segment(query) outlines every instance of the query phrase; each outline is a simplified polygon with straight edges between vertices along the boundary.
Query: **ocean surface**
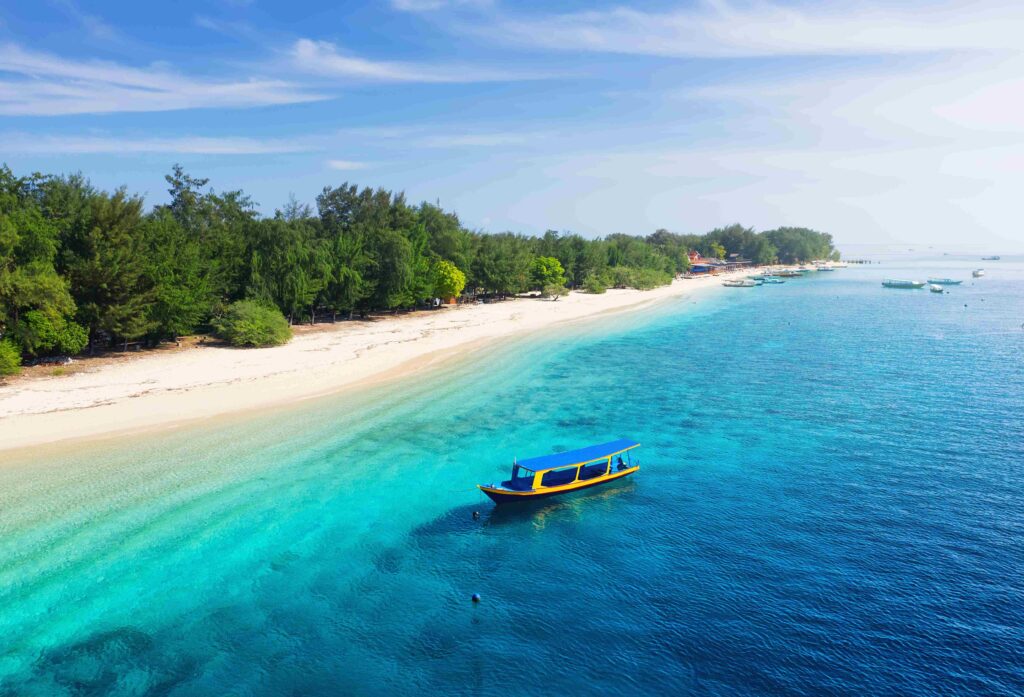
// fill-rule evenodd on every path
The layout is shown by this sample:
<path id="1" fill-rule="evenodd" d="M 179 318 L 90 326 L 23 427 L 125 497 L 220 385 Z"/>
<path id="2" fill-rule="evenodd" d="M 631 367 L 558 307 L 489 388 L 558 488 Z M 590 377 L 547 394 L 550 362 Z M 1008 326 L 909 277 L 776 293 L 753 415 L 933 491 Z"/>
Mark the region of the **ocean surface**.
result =
<path id="1" fill-rule="evenodd" d="M 724 290 L 712 299 L 671 301 L 646 312 L 611 317 L 485 349 L 476 357 L 405 385 L 309 402 L 298 407 L 135 438 L 46 451 L 0 466 L 0 695 L 760 695 L 1019 695 L 1024 693 L 1024 259 L 985 262 L 989 275 L 972 281 L 973 261 L 938 258 L 851 268 L 774 286 Z M 473 485 L 502 479 L 512 460 L 620 437 L 640 439 L 641 472 L 626 482 L 526 509 L 497 511 Z M 964 277 L 948 294 L 882 289 L 882 277 Z"/>

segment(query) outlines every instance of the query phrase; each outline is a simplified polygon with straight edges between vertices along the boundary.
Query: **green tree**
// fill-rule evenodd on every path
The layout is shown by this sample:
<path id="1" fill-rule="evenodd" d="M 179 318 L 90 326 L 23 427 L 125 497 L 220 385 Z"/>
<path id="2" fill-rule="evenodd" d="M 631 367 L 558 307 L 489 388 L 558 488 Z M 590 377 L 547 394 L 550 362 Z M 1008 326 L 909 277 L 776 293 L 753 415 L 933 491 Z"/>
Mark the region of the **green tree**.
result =
<path id="1" fill-rule="evenodd" d="M 445 260 L 438 260 L 432 265 L 433 277 L 433 291 L 436 296 L 445 299 L 460 296 L 466 284 L 466 275 L 454 264 Z"/>
<path id="2" fill-rule="evenodd" d="M 531 267 L 530 277 L 533 289 L 542 291 L 549 286 L 558 285 L 564 286 L 566 280 L 564 270 L 561 264 L 557 258 L 541 256 L 535 258 Z"/>
<path id="3" fill-rule="evenodd" d="M 88 342 L 87 332 L 84 328 L 60 315 L 42 310 L 30 310 L 21 315 L 19 321 L 14 324 L 10 332 L 10 338 L 26 355 L 35 356 L 51 353 L 78 354 L 85 348 Z"/>
<path id="4" fill-rule="evenodd" d="M 20 352 L 13 342 L 6 339 L 0 339 L 0 376 L 17 374 L 20 370 L 21 360 Z"/>
<path id="5" fill-rule="evenodd" d="M 601 276 L 597 274 L 590 274 L 585 280 L 583 286 L 586 292 L 594 294 L 602 294 L 606 292 L 607 287 Z"/>
<path id="6" fill-rule="evenodd" d="M 147 274 L 146 239 L 143 224 L 141 198 L 130 196 L 122 189 L 110 195 L 90 189 L 80 192 L 87 200 L 63 233 L 65 268 L 78 309 L 77 318 L 89 331 L 90 340 L 103 332 L 114 338 L 127 341 L 142 337 L 155 326 L 149 312 L 153 297 L 152 283 Z M 78 183 L 67 181 L 66 186 L 77 187 Z"/>
<path id="7" fill-rule="evenodd" d="M 0 171 L 0 338 L 6 334 L 20 351 L 34 356 L 54 350 L 78 353 L 81 328 L 70 320 L 75 308 L 66 280 L 58 275 L 55 264 L 58 247 L 57 228 L 39 205 L 33 181 L 15 178 L 8 168 L 2 167 Z"/>
<path id="8" fill-rule="evenodd" d="M 204 258 L 200 242 L 187 233 L 169 211 L 157 209 L 144 223 L 146 272 L 152 292 L 147 314 L 154 338 L 172 338 L 191 333 L 209 317 L 216 299 L 208 275 L 210 267 Z"/>

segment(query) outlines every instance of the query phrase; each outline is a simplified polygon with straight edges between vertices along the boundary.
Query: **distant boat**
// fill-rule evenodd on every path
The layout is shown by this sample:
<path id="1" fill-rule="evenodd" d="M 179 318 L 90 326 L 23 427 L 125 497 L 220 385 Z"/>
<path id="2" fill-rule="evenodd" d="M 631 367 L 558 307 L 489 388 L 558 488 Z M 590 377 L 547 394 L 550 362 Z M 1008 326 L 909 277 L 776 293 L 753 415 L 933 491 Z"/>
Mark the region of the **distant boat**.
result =
<path id="1" fill-rule="evenodd" d="M 785 269 L 776 273 L 775 275 L 782 278 L 797 278 L 802 277 L 803 274 L 798 271 L 790 269 Z"/>
<path id="2" fill-rule="evenodd" d="M 909 280 L 895 279 L 887 279 L 882 282 L 882 286 L 889 288 L 912 289 L 918 289 L 923 288 L 926 284 L 925 282 Z"/>
<path id="3" fill-rule="evenodd" d="M 509 479 L 496 484 L 478 485 L 479 489 L 496 503 L 524 502 L 576 491 L 625 477 L 639 471 L 639 463 L 633 463 L 628 451 L 640 446 L 638 442 L 626 439 L 574 450 L 515 462 Z"/>
<path id="4" fill-rule="evenodd" d="M 1001 257 L 999 256 L 985 256 L 987 257 L 982 257 L 982 260 L 996 261 L 1001 259 Z"/>
<path id="5" fill-rule="evenodd" d="M 935 284 L 929 285 L 929 290 L 933 293 L 941 293 L 945 292 L 943 286 Z"/>
<path id="6" fill-rule="evenodd" d="M 766 276 L 762 279 L 764 284 L 781 284 L 785 283 L 785 280 L 772 276 Z"/>
<path id="7" fill-rule="evenodd" d="M 737 279 L 735 280 L 728 280 L 723 282 L 722 285 L 726 287 L 755 287 L 760 284 L 758 282 L 750 279 Z"/>
<path id="8" fill-rule="evenodd" d="M 975 278 L 979 278 L 985 275 L 985 270 L 983 269 L 977 269 L 972 272 L 972 276 Z"/>
<path id="9" fill-rule="evenodd" d="M 962 280 L 956 280 L 948 278 L 929 278 L 927 283 L 938 285 L 960 285 L 962 282 Z"/>

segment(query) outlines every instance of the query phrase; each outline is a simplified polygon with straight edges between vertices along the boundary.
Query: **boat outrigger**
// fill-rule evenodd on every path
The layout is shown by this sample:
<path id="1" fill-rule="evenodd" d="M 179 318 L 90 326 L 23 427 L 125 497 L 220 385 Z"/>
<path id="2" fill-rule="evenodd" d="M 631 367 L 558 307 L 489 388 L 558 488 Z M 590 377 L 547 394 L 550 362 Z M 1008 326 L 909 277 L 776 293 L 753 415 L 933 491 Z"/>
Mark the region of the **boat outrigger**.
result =
<path id="1" fill-rule="evenodd" d="M 634 462 L 629 452 L 641 444 L 627 438 L 606 443 L 560 453 L 517 461 L 513 465 L 511 478 L 498 484 L 478 485 L 479 489 L 497 504 L 533 500 L 576 491 L 623 478 L 639 470 L 639 462 Z"/>

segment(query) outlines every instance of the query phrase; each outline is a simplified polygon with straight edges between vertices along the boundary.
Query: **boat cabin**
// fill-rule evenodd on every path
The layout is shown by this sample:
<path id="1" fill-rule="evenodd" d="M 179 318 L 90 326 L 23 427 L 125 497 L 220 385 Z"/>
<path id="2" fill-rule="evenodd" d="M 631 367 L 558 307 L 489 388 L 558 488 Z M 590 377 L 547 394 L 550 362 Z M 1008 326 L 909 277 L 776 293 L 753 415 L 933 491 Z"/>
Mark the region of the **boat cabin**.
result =
<path id="1" fill-rule="evenodd" d="M 577 490 L 632 474 L 639 469 L 639 464 L 634 462 L 630 451 L 639 446 L 638 442 L 627 439 L 619 440 L 570 451 L 514 462 L 510 478 L 497 485 L 479 485 L 480 489 L 496 502 L 549 496 Z"/>

